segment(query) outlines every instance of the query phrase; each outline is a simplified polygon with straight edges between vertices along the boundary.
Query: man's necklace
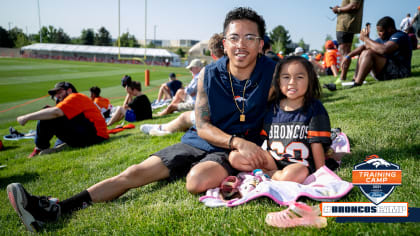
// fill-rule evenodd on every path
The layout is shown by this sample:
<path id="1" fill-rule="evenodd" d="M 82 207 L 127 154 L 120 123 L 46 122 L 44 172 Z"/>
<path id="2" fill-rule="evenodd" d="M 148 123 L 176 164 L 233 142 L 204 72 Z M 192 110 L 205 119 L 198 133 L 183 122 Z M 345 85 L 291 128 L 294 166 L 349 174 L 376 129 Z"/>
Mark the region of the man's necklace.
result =
<path id="1" fill-rule="evenodd" d="M 246 86 L 249 80 L 249 79 L 246 81 L 243 89 L 242 104 L 242 109 L 240 109 L 235 98 L 235 96 L 232 81 L 231 77 L 231 73 L 229 71 L 230 86 L 231 84 L 232 93 L 234 102 L 237 108 L 241 114 L 240 115 L 240 122 L 245 122 L 244 106 L 245 102 L 245 94 Z"/>

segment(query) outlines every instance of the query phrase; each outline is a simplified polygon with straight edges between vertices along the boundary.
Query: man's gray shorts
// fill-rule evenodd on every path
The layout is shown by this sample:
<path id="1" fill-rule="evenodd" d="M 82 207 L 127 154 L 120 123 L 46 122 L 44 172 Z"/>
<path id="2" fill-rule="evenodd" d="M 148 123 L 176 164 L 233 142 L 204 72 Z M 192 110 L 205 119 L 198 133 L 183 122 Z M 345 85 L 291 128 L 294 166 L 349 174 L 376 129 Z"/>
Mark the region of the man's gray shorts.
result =
<path id="1" fill-rule="evenodd" d="M 233 168 L 228 161 L 229 152 L 212 152 L 210 153 L 186 144 L 178 143 L 163 149 L 151 155 L 161 158 L 163 163 L 169 170 L 170 179 L 172 180 L 180 178 L 185 177 L 194 165 L 200 163 L 207 161 L 211 161 L 215 162 L 219 164 L 224 168 L 225 168 L 229 175 L 235 175 L 239 172 Z"/>

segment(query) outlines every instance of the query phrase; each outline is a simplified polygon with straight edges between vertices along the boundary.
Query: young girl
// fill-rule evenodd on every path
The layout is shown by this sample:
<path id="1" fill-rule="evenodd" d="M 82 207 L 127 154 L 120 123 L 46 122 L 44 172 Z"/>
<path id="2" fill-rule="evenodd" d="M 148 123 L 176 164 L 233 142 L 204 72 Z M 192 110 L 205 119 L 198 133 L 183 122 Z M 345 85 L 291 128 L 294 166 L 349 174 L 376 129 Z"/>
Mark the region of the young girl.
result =
<path id="1" fill-rule="evenodd" d="M 315 71 L 311 63 L 303 57 L 297 56 L 292 56 L 286 58 L 277 64 L 274 74 L 272 87 L 274 91 L 275 100 L 269 115 L 271 119 L 267 119 L 266 123 L 271 123 L 268 141 L 263 144 L 263 149 L 267 149 L 267 154 L 263 166 L 256 166 L 255 162 L 251 162 L 243 158 L 240 153 L 236 151 L 232 151 L 229 156 L 229 161 L 234 168 L 241 171 L 251 171 L 258 168 L 263 169 L 265 173 L 269 174 L 273 180 L 294 181 L 300 183 L 304 181 L 306 177 L 325 164 L 325 152 L 331 143 L 330 134 L 330 123 L 328 114 L 324 107 L 318 99 L 320 95 L 320 85 Z"/>

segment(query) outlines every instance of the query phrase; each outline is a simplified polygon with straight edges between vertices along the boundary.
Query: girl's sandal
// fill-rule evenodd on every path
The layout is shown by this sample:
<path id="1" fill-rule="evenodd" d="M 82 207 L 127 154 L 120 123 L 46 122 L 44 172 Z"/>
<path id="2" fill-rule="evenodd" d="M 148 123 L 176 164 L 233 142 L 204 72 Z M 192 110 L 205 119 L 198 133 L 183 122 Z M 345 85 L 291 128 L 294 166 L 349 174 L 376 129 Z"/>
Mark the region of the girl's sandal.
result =
<path id="1" fill-rule="evenodd" d="M 277 227 L 284 228 L 302 226 L 322 228 L 327 226 L 327 221 L 325 217 L 321 217 L 319 207 L 317 206 L 312 207 L 300 202 L 295 202 L 290 204 L 288 209 L 278 212 L 273 212 L 268 214 L 265 220 L 267 224 Z"/>

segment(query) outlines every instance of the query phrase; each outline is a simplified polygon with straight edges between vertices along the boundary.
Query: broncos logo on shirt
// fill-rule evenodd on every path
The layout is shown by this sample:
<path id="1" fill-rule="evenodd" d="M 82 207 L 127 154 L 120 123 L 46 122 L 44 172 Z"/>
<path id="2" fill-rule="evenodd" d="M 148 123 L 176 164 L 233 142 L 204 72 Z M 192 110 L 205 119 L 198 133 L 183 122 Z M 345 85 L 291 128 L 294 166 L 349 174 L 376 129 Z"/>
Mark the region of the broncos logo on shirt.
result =
<path id="1" fill-rule="evenodd" d="M 240 96 L 235 96 L 234 98 L 236 102 L 245 102 L 246 100 L 246 99 Z"/>

